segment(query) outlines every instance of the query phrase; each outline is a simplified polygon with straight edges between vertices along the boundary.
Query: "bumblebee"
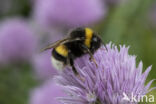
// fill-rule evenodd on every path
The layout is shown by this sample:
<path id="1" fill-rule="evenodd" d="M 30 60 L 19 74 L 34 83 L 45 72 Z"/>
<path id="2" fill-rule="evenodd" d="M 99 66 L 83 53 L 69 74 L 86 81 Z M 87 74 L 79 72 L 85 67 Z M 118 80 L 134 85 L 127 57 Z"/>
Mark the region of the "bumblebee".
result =
<path id="1" fill-rule="evenodd" d="M 70 31 L 68 36 L 61 40 L 59 40 L 49 45 L 42 50 L 44 51 L 53 48 L 52 53 L 52 55 L 51 60 L 53 65 L 56 69 L 60 70 L 64 69 L 64 67 L 68 65 L 72 67 L 73 72 L 77 75 L 79 74 L 74 66 L 74 61 L 75 59 L 80 57 L 86 54 L 89 54 L 90 56 L 90 60 L 92 60 L 96 65 L 97 66 L 96 62 L 93 56 L 93 55 L 97 49 L 101 46 L 102 41 L 100 37 L 94 32 L 93 31 L 92 29 L 88 28 L 77 28 Z"/>

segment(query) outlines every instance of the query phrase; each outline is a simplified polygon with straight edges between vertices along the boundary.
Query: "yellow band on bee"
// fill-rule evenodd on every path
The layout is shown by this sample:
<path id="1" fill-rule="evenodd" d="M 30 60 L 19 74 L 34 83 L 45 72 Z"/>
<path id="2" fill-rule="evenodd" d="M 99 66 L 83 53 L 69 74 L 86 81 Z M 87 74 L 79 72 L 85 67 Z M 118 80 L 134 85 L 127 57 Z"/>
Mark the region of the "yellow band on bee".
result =
<path id="1" fill-rule="evenodd" d="M 93 34 L 93 33 L 92 29 L 88 28 L 85 28 L 85 34 L 86 38 L 85 40 L 85 44 L 89 49 L 91 45 L 91 41 Z"/>
<path id="2" fill-rule="evenodd" d="M 55 48 L 56 52 L 61 55 L 65 57 L 69 56 L 68 55 L 68 50 L 66 46 L 64 45 L 59 45 L 59 46 Z"/>

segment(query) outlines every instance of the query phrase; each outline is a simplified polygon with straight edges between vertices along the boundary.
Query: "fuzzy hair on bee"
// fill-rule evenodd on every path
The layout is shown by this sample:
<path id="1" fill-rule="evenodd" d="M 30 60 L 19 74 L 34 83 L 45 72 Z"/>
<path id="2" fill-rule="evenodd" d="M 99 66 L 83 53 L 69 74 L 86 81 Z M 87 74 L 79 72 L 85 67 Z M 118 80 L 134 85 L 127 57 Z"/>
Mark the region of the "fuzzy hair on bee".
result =
<path id="1" fill-rule="evenodd" d="M 96 63 L 96 61 L 93 56 L 94 52 L 99 49 L 102 43 L 102 41 L 101 39 L 92 29 L 88 28 L 77 28 L 72 30 L 71 30 L 68 35 L 68 36 L 49 45 L 43 49 L 43 51 L 53 48 L 52 53 L 51 60 L 54 67 L 59 70 L 63 70 L 66 66 L 71 66 L 73 71 L 77 76 L 79 74 L 74 66 L 74 61 L 75 59 L 80 57 L 86 54 L 89 54 L 90 56 L 90 60 L 92 60 L 96 65 L 98 67 Z"/>

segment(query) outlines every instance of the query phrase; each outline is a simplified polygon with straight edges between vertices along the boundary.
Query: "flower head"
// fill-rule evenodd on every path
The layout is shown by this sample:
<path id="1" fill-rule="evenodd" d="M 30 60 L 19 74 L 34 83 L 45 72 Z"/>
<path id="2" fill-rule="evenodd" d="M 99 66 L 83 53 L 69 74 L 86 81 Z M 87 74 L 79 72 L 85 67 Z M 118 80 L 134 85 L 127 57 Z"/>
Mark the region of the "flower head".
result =
<path id="1" fill-rule="evenodd" d="M 52 75 L 56 75 L 57 73 L 56 69 L 52 66 L 51 61 L 51 55 L 52 49 L 45 51 L 41 53 L 35 54 L 33 57 L 33 61 L 32 59 L 33 64 L 32 64 L 34 68 L 34 71 L 37 77 L 38 78 L 42 80 L 45 80 L 50 78 L 54 76 Z M 52 29 L 51 30 L 48 34 L 48 31 L 46 35 L 45 33 L 44 36 L 40 36 L 41 39 L 39 40 L 44 39 L 44 41 L 42 41 L 42 45 L 40 45 L 40 49 L 45 47 L 49 44 L 51 44 L 58 40 L 59 40 L 63 37 L 62 33 L 56 31 Z M 46 36 L 46 40 L 45 38 Z"/>
<path id="2" fill-rule="evenodd" d="M 64 96 L 64 92 L 62 91 L 61 87 L 58 86 L 54 84 L 52 80 L 47 81 L 44 85 L 43 85 L 38 88 L 34 89 L 31 93 L 30 100 L 30 104 L 60 104 L 59 101 L 58 102 L 56 98 L 60 96 Z"/>
<path id="3" fill-rule="evenodd" d="M 40 79 L 44 79 L 43 80 L 51 78 L 55 75 L 57 74 L 57 72 L 55 68 L 53 68 L 53 66 L 51 64 L 51 58 L 50 60 L 51 56 L 51 50 L 50 50 L 46 52 L 41 53 L 43 54 L 38 54 L 34 56 L 33 60 L 33 64 L 36 76 Z"/>
<path id="4" fill-rule="evenodd" d="M 32 30 L 26 22 L 26 21 L 22 19 L 17 18 L 15 19 L 10 19 L 3 21 L 0 25 L 0 61 L 5 63 L 18 61 L 21 60 L 26 60 L 30 59 L 34 52 L 35 51 L 37 39 L 36 38 L 34 35 Z"/>
<path id="5" fill-rule="evenodd" d="M 37 21 L 38 22 L 45 25 L 46 26 L 57 26 L 55 25 L 64 26 L 82 26 L 94 23 L 95 22 L 102 18 L 106 11 L 106 9 L 102 2 L 102 0 L 37 0 L 36 2 L 35 0 L 34 16 Z"/>
<path id="6" fill-rule="evenodd" d="M 115 46 L 111 44 L 107 44 L 106 47 L 102 46 L 94 55 L 95 58 L 98 65 L 98 68 L 93 62 L 87 61 L 86 60 L 90 57 L 86 56 L 85 56 L 75 61 L 75 66 L 79 73 L 79 77 L 74 75 L 71 69 L 69 68 L 65 70 L 65 72 L 55 78 L 56 82 L 62 85 L 69 96 L 65 97 L 61 97 L 60 100 L 65 104 L 129 104 L 129 102 L 127 101 L 122 100 L 123 96 L 123 92 L 129 96 L 132 92 L 135 95 L 143 95 L 147 93 L 152 89 L 148 89 L 153 81 L 153 80 L 149 82 L 146 86 L 144 85 L 148 74 L 151 69 L 151 66 L 147 68 L 145 72 L 143 74 L 142 71 L 143 65 L 141 61 L 138 66 L 137 68 L 136 65 L 136 57 L 128 54 L 128 50 L 129 49 L 124 46 L 120 46 L 120 50 Z"/>

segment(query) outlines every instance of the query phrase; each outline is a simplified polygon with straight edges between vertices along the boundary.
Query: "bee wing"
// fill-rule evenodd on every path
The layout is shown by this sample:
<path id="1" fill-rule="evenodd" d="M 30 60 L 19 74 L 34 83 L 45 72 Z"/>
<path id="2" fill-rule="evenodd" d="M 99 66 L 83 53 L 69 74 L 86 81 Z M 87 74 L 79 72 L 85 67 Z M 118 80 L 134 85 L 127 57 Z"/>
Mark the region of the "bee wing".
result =
<path id="1" fill-rule="evenodd" d="M 40 50 L 42 51 L 41 52 L 45 51 L 49 49 L 54 48 L 65 43 L 70 42 L 82 40 L 82 38 L 75 38 L 73 39 L 69 37 L 67 37 L 61 40 L 59 40 L 51 44 L 50 44 L 44 48 Z"/>

